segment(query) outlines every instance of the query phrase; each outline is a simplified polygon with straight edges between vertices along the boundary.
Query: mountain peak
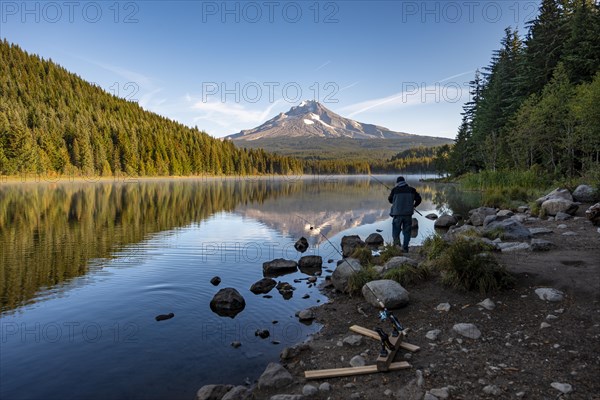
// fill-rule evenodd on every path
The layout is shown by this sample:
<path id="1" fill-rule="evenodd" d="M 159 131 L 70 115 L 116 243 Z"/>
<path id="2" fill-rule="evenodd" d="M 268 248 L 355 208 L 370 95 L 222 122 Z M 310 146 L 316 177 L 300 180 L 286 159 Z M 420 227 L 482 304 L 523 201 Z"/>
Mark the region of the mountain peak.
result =
<path id="1" fill-rule="evenodd" d="M 366 139 L 383 138 L 400 138 L 409 136 L 409 134 L 398 132 L 394 132 L 386 128 L 370 124 L 361 123 L 341 116 L 333 112 L 315 100 L 304 100 L 299 105 L 291 107 L 289 111 L 281 113 L 257 127 L 249 130 L 243 130 L 239 133 L 228 136 L 229 139 L 248 141 L 267 138 L 288 137 L 312 137 Z"/>

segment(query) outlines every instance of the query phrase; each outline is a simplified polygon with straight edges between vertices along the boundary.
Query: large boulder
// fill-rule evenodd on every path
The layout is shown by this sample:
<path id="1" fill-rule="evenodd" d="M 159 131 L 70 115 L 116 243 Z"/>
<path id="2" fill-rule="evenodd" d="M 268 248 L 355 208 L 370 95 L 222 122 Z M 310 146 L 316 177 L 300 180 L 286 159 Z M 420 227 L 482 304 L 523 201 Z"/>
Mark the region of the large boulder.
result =
<path id="1" fill-rule="evenodd" d="M 600 226 L 600 203 L 596 203 L 596 204 L 592 206 L 587 210 L 586 211 L 586 216 L 594 225 L 599 226 Z"/>
<path id="2" fill-rule="evenodd" d="M 290 385 L 294 381 L 293 377 L 288 370 L 284 368 L 281 364 L 272 362 L 268 364 L 268 365 L 263 373 L 259 378 L 258 383 L 258 387 L 260 390 L 279 389 Z"/>
<path id="3" fill-rule="evenodd" d="M 270 276 L 279 276 L 298 271 L 297 270 L 297 262 L 292 260 L 288 260 L 281 258 L 263 263 L 263 274 L 265 277 Z"/>
<path id="4" fill-rule="evenodd" d="M 434 227 L 437 228 L 448 228 L 458 223 L 458 219 L 455 216 L 447 214 L 442 214 L 436 221 L 435 219 Z"/>
<path id="5" fill-rule="evenodd" d="M 268 278 L 264 278 L 256 282 L 251 286 L 250 291 L 255 294 L 265 294 L 271 291 L 277 284 L 277 283 L 274 279 Z"/>
<path id="6" fill-rule="evenodd" d="M 410 258 L 402 256 L 396 256 L 387 261 L 383 266 L 382 270 L 382 274 L 383 274 L 392 269 L 398 268 L 403 265 L 406 264 L 410 265 L 415 267 L 418 266 L 418 262 Z"/>
<path id="7" fill-rule="evenodd" d="M 537 205 L 541 205 L 546 201 L 552 199 L 562 199 L 567 200 L 572 202 L 573 201 L 573 197 L 570 192 L 566 189 L 562 188 L 557 188 L 548 194 L 544 196 L 537 199 L 536 201 Z"/>
<path id="8" fill-rule="evenodd" d="M 572 201 L 566 199 L 560 198 L 553 198 L 542 202 L 541 208 L 545 213 L 545 214 L 550 216 L 554 216 L 560 213 L 566 213 L 571 215 L 575 214 L 578 208 L 578 205 Z"/>
<path id="9" fill-rule="evenodd" d="M 478 207 L 480 208 L 470 210 L 469 212 L 470 216 L 469 221 L 471 225 L 476 226 L 480 226 L 484 225 L 484 222 L 487 216 L 496 215 L 497 211 L 495 208 L 485 207 Z"/>
<path id="10" fill-rule="evenodd" d="M 234 387 L 231 385 L 206 385 L 199 389 L 196 395 L 196 400 L 220 400 Z"/>
<path id="11" fill-rule="evenodd" d="M 598 197 L 598 191 L 592 187 L 588 185 L 579 185 L 572 194 L 575 201 L 586 203 L 593 203 Z"/>
<path id="12" fill-rule="evenodd" d="M 376 248 L 384 244 L 384 239 L 381 234 L 377 233 L 371 233 L 365 240 L 365 244 L 370 247 Z"/>
<path id="13" fill-rule="evenodd" d="M 216 293 L 210 303 L 211 310 L 220 316 L 225 316 L 233 318 L 245 308 L 245 300 L 241 294 L 234 288 L 223 288 Z"/>
<path id="14" fill-rule="evenodd" d="M 351 256 L 355 249 L 363 246 L 364 248 L 365 244 L 358 235 L 352 235 L 350 236 L 346 236 L 342 237 L 341 241 L 341 245 L 343 257 L 347 257 Z"/>
<path id="15" fill-rule="evenodd" d="M 337 267 L 333 273 L 331 277 L 332 283 L 337 290 L 343 292 L 348 292 L 348 282 L 351 276 L 361 271 L 362 267 L 360 263 L 357 259 L 349 258 L 345 258 Z"/>
<path id="16" fill-rule="evenodd" d="M 364 285 L 362 289 L 362 293 L 365 300 L 375 307 L 380 307 L 378 300 L 379 299 L 387 309 L 393 309 L 402 307 L 408 304 L 409 300 L 409 292 L 397 282 L 393 280 L 375 280 Z"/>
<path id="17" fill-rule="evenodd" d="M 510 219 L 502 221 L 496 221 L 492 222 L 485 226 L 483 230 L 484 234 L 489 233 L 494 233 L 499 231 L 502 239 L 507 240 L 526 240 L 532 237 L 531 232 L 519 222 L 513 219 Z"/>

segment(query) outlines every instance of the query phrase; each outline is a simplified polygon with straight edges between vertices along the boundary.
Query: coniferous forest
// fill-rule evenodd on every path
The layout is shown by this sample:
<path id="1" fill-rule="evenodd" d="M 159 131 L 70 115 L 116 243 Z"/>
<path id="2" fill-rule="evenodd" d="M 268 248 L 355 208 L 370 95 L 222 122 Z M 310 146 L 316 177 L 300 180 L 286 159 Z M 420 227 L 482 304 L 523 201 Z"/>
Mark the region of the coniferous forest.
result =
<path id="1" fill-rule="evenodd" d="M 474 80 L 470 82 L 471 92 L 470 101 L 464 105 L 463 118 L 453 147 L 445 146 L 438 153 L 438 159 L 446 170 L 456 176 L 483 170 L 528 170 L 532 168 L 553 177 L 575 177 L 593 171 L 600 172 L 600 5 L 592 0 L 542 0 L 537 18 L 529 22 L 526 35 L 507 27 L 499 50 L 495 51 L 489 65 L 476 73 Z"/>
<path id="2" fill-rule="evenodd" d="M 0 175 L 39 174 L 53 173 L 74 176 L 110 176 L 120 174 L 135 176 L 169 176 L 209 174 L 213 175 L 284 174 L 303 172 L 301 161 L 288 157 L 270 154 L 258 149 L 254 150 L 238 149 L 229 141 L 218 140 L 195 128 L 189 128 L 181 124 L 142 109 L 138 104 L 111 95 L 52 62 L 24 52 L 19 47 L 4 40 L 0 44 Z"/>

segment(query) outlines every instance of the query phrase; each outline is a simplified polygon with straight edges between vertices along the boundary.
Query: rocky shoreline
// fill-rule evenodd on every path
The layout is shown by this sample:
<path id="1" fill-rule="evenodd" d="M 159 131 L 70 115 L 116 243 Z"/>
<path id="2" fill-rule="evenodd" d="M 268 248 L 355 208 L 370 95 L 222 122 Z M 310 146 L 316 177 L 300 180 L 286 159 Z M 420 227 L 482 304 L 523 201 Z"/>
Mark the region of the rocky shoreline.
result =
<path id="1" fill-rule="evenodd" d="M 600 252 L 600 227 L 600 204 L 592 206 L 568 197 L 573 195 L 558 189 L 538 201 L 545 217 L 534 217 L 528 207 L 511 210 L 480 208 L 472 211 L 465 224 L 451 227 L 443 237 L 450 241 L 460 237 L 481 240 L 496 248 L 494 255 L 516 278 L 516 285 L 509 290 L 484 296 L 478 293 L 458 291 L 443 285 L 439 275 L 406 287 L 406 298 L 394 312 L 405 328 L 411 329 L 406 341 L 420 347 L 418 352 L 399 351 L 394 361 L 408 361 L 412 368 L 393 372 L 306 381 L 304 371 L 374 364 L 380 349 L 379 342 L 349 331 L 351 325 L 389 328 L 379 320 L 377 302 L 367 295 L 348 296 L 340 285 L 340 271 L 330 278 L 319 277 L 320 288 L 329 298 L 328 303 L 310 310 L 311 317 L 324 326 L 310 341 L 282 350 L 279 363 L 270 363 L 257 382 L 248 386 L 206 385 L 197 392 L 197 400 L 269 399 L 275 400 L 324 399 L 380 399 L 391 398 L 420 400 L 453 399 L 507 399 L 512 398 L 549 399 L 600 399 Z M 411 247 L 410 253 L 387 262 L 421 264 L 427 256 L 417 247 Z M 346 272 L 352 274 L 354 266 L 360 268 L 359 260 L 351 260 Z M 380 274 L 391 265 L 383 264 Z"/>

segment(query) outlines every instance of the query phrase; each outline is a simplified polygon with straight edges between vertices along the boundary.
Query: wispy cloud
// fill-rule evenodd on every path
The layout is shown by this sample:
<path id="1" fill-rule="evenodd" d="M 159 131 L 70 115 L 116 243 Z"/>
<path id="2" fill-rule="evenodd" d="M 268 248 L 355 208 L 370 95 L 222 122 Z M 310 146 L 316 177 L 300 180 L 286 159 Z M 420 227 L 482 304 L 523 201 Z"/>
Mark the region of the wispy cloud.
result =
<path id="1" fill-rule="evenodd" d="M 343 87 L 340 89 L 339 90 L 340 92 L 355 86 L 360 83 L 358 82 L 360 81 L 355 81 L 357 82 L 354 82 L 348 85 Z"/>
<path id="2" fill-rule="evenodd" d="M 470 74 L 474 74 L 475 71 L 473 70 L 469 70 L 449 77 L 439 80 L 439 82 L 443 82 L 451 80 L 462 76 Z"/>
<path id="3" fill-rule="evenodd" d="M 451 76 L 438 81 L 433 84 L 429 84 L 413 82 L 402 82 L 402 91 L 387 96 L 364 101 L 342 107 L 340 111 L 346 113 L 349 117 L 353 117 L 364 112 L 371 110 L 389 110 L 412 106 L 427 105 L 443 103 L 451 103 L 464 102 L 469 94 L 468 85 L 464 82 L 453 82 L 452 80 L 459 77 L 474 72 L 468 71 Z"/>
<path id="4" fill-rule="evenodd" d="M 277 100 L 262 110 L 251 110 L 241 104 L 235 103 L 227 103 L 215 101 L 211 102 L 195 101 L 191 107 L 195 112 L 201 111 L 203 115 L 198 115 L 192 119 L 195 122 L 202 120 L 208 120 L 221 126 L 226 128 L 233 127 L 239 127 L 248 128 L 261 123 L 271 116 L 273 108 L 279 104 L 282 100 Z M 186 96 L 191 99 L 189 95 Z"/>
<path id="5" fill-rule="evenodd" d="M 318 71 L 331 63 L 331 60 L 329 60 L 327 61 L 315 69 L 315 71 Z"/>

